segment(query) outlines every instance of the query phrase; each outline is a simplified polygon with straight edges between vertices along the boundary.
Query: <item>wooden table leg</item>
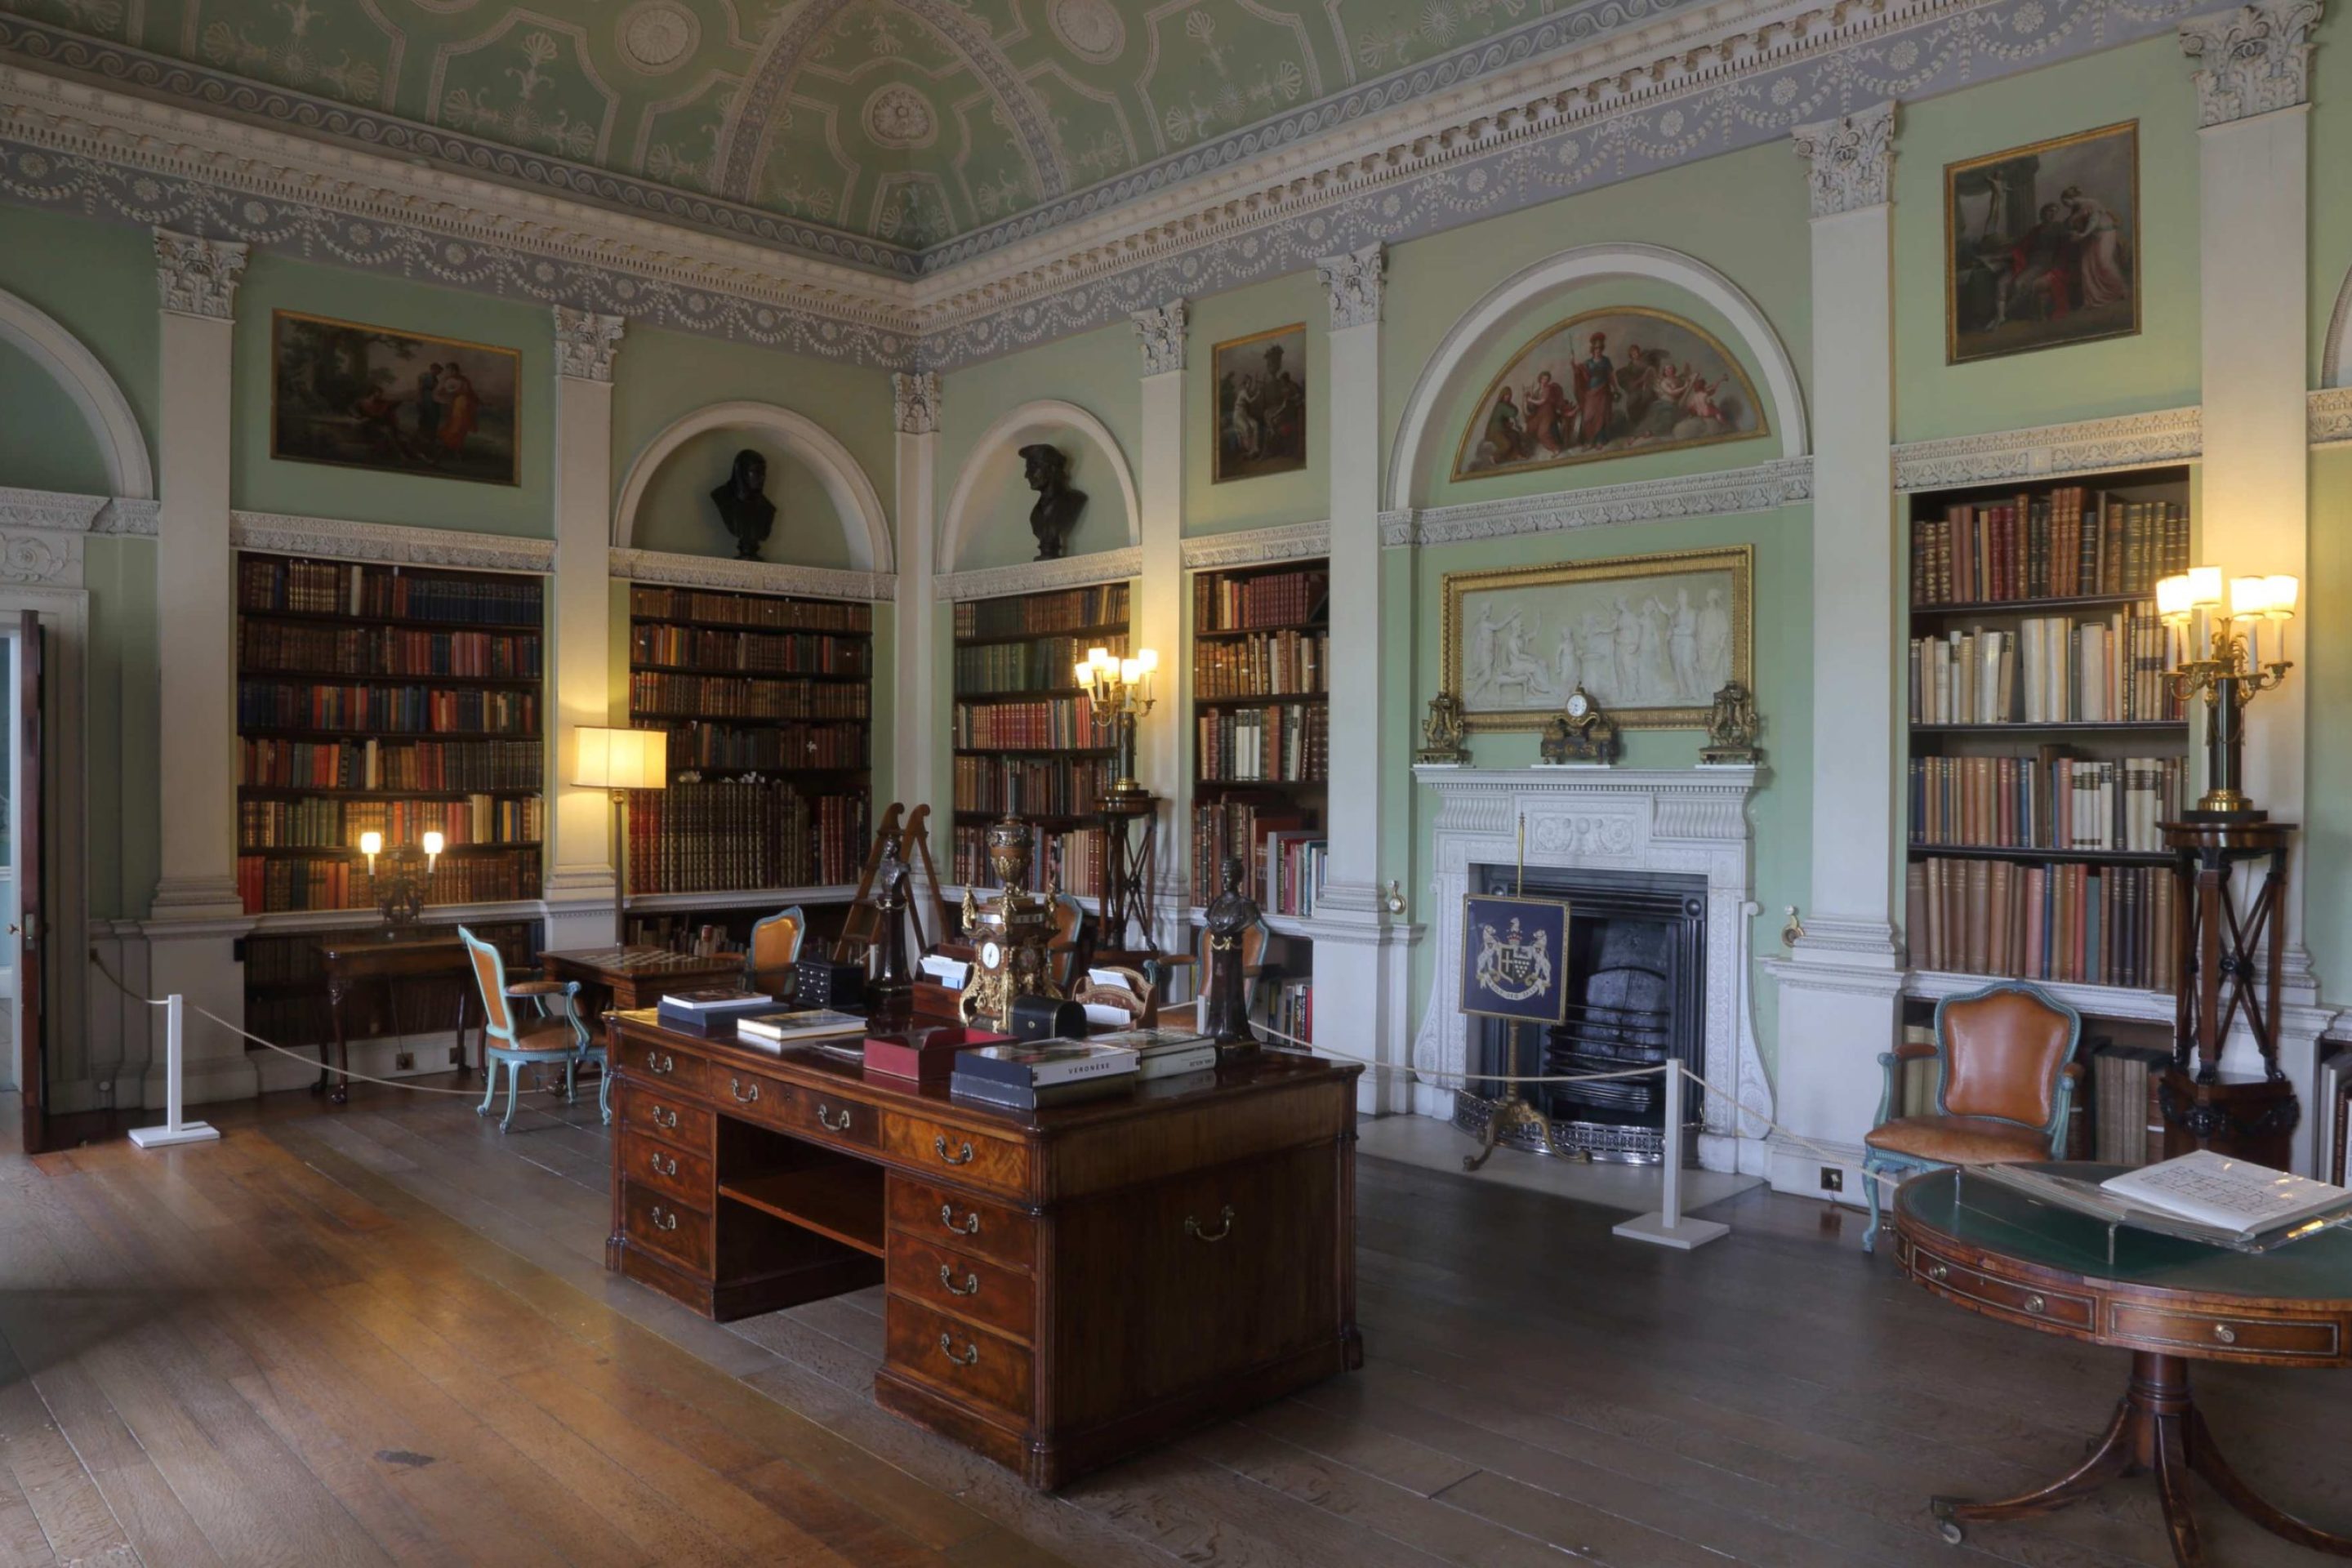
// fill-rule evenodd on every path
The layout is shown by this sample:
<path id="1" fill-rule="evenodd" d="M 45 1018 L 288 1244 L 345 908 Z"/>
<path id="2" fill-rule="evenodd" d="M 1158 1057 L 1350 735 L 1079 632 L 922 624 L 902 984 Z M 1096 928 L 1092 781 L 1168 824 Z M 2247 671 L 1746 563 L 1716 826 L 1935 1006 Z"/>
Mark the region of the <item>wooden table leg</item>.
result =
<path id="1" fill-rule="evenodd" d="M 457 1082 L 464 1083 L 469 1076 L 470 1067 L 467 1052 L 467 1020 L 470 1009 L 470 993 L 466 984 L 461 981 L 457 988 L 457 1018 L 455 1042 L 455 1061 Z"/>
<path id="2" fill-rule="evenodd" d="M 342 1075 L 331 1078 L 326 1063 L 326 1046 L 323 1041 L 320 1047 L 321 1066 L 320 1084 L 328 1089 L 331 1103 L 347 1105 L 349 1097 L 349 1056 L 346 1032 L 345 1002 L 351 987 L 347 981 L 339 976 L 329 981 L 329 996 L 334 1039 Z"/>

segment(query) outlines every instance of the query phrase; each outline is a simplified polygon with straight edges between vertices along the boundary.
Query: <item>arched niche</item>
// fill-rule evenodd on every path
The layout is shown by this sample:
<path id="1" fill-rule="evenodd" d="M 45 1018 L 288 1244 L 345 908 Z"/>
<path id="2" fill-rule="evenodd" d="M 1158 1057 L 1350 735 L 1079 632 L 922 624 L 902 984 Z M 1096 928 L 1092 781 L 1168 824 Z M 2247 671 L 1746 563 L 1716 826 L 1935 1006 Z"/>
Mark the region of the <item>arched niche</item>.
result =
<path id="1" fill-rule="evenodd" d="M 1755 301 L 1721 272 L 1688 255 L 1664 247 L 1633 243 L 1580 247 L 1533 264 L 1493 288 L 1458 320 L 1427 362 L 1407 401 L 1391 458 L 1386 495 L 1391 508 L 1426 504 L 1433 473 L 1449 469 L 1460 433 L 1447 417 L 1465 392 L 1484 389 L 1487 367 L 1549 322 L 1556 302 L 1591 284 L 1638 279 L 1698 300 L 1730 331 L 1727 345 L 1752 373 L 1770 424 L 1770 437 L 1754 444 L 1760 457 L 1801 458 L 1810 451 L 1808 425 L 1796 369 L 1784 345 Z"/>
<path id="2" fill-rule="evenodd" d="M 2352 270 L 2347 272 L 2339 289 L 2332 313 L 2323 351 L 2320 384 L 2325 388 L 2352 386 Z"/>
<path id="3" fill-rule="evenodd" d="M 1114 437 L 1099 418 L 1073 403 L 1038 399 L 1008 411 L 984 430 L 961 468 L 944 515 L 940 551 L 941 574 L 1028 560 L 1034 554 L 1033 543 L 1003 561 L 982 559 L 982 538 L 993 542 L 1017 527 L 1021 542 L 1030 540 L 1025 516 L 1034 500 L 1026 486 L 1019 448 L 1034 443 L 1052 444 L 1066 452 L 1072 486 L 1088 494 L 1088 503 L 1071 542 L 1073 555 L 1140 544 L 1139 504 L 1130 468 Z"/>
<path id="4" fill-rule="evenodd" d="M 724 476 L 734 451 L 744 446 L 759 449 L 771 460 L 771 496 L 779 501 L 778 528 L 786 543 L 769 552 L 776 560 L 793 559 L 788 537 L 795 525 L 791 496 L 809 483 L 828 500 L 841 532 L 845 555 L 810 550 L 805 564 L 846 564 L 854 569 L 887 573 L 896 570 L 888 521 L 872 480 L 841 442 L 807 416 L 770 404 L 740 401 L 707 405 L 675 421 L 647 444 L 632 463 L 622 483 L 613 542 L 623 548 L 664 548 L 645 535 L 644 522 L 649 498 L 668 509 L 692 500 L 700 506 L 695 516 L 709 520 L 715 537 L 722 541 L 707 493 Z"/>
<path id="5" fill-rule="evenodd" d="M 125 500 L 149 500 L 154 497 L 154 479 L 146 441 L 128 402 L 113 377 L 87 348 L 59 322 L 22 298 L 0 289 L 0 338 L 25 354 L 54 381 L 70 401 L 88 429 L 106 470 L 110 496 Z"/>

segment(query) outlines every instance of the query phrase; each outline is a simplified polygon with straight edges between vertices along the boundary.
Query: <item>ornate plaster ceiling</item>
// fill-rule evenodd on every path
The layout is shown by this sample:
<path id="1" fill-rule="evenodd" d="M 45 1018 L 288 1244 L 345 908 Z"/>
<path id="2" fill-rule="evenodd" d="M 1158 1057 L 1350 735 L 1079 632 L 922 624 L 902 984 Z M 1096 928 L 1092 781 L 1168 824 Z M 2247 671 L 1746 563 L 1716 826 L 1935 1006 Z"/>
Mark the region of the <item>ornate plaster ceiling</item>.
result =
<path id="1" fill-rule="evenodd" d="M 494 0 L 0 0 L 0 48 L 13 56 L 278 122 L 792 244 L 845 235 L 868 243 L 822 248 L 908 272 L 922 253 L 1045 208 L 1055 222 L 1165 182 L 1138 170 L 1185 174 L 1275 146 L 1530 53 L 1527 25 L 1571 12 L 1584 39 L 1671 10 L 1677 0 L 1295 0 L 1292 10 L 1257 0 L 542 0 L 531 7 Z"/>

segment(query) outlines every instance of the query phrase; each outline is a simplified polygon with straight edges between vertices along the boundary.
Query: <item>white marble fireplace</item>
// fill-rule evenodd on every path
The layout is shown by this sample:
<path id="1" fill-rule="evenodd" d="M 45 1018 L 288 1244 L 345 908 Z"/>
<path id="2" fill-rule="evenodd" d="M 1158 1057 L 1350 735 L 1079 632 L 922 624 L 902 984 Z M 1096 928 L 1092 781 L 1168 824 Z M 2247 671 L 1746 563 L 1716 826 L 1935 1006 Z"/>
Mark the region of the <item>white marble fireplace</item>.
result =
<path id="1" fill-rule="evenodd" d="M 1751 1109 L 1769 1111 L 1773 1103 L 1752 1026 L 1749 930 L 1758 908 L 1752 898 L 1752 843 L 1746 805 L 1757 784 L 1757 769 L 1744 766 L 1701 766 L 1675 771 L 1579 766 L 1498 769 L 1421 765 L 1414 776 L 1440 800 L 1433 833 L 1434 978 L 1412 1058 L 1424 1078 L 1414 1085 L 1414 1111 L 1451 1120 L 1454 1085 L 1469 1062 L 1469 1031 L 1454 990 L 1464 941 L 1463 904 L 1475 868 L 1515 865 L 1524 820 L 1526 866 L 1582 872 L 1668 873 L 1702 878 L 1706 887 L 1704 1076 Z M 1765 1173 L 1763 1121 L 1713 1095 L 1706 1096 L 1699 1163 L 1709 1170 Z"/>

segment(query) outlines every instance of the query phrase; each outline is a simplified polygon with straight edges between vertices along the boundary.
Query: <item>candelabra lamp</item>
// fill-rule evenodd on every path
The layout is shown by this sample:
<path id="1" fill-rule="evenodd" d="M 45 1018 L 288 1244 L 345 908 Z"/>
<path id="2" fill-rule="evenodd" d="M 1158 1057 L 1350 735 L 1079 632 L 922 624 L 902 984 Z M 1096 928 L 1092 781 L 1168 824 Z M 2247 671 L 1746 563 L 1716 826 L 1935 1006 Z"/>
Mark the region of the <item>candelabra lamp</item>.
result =
<path id="1" fill-rule="evenodd" d="M 1137 722 L 1153 708 L 1152 681 L 1159 661 L 1155 650 L 1140 649 L 1131 658 L 1115 658 L 1106 647 L 1095 647 L 1075 668 L 1075 684 L 1090 699 L 1095 724 L 1111 726 L 1118 777 L 1104 796 L 1107 802 L 1123 796 L 1150 798 L 1137 776 Z"/>
<path id="2" fill-rule="evenodd" d="M 2251 822 L 2264 819 L 2242 788 L 2243 709 L 2256 695 L 2282 685 L 2293 665 L 2283 658 L 2265 663 L 2262 658 L 2262 629 L 2266 623 L 2274 626 L 2275 651 L 2284 652 L 2284 623 L 2294 616 L 2299 595 L 2299 581 L 2292 575 L 2241 576 L 2230 582 L 2227 608 L 2223 607 L 2221 571 L 2217 567 L 2200 566 L 2160 581 L 2156 588 L 2159 616 L 2186 640 L 2185 656 L 2166 676 L 2177 694 L 2189 700 L 2202 696 L 2207 709 L 2207 789 L 2185 819 Z"/>
<path id="3" fill-rule="evenodd" d="M 631 790 L 665 790 L 667 782 L 667 731 L 577 725 L 575 760 L 571 781 L 575 787 L 608 790 L 613 803 L 614 864 L 615 879 L 615 945 L 625 946 L 625 905 L 628 880 L 625 850 L 625 814 Z"/>
<path id="4" fill-rule="evenodd" d="M 382 933 L 388 942 L 412 934 L 430 889 L 431 876 L 446 844 L 442 833 L 426 830 L 417 845 L 402 845 L 386 849 L 383 833 L 372 830 L 362 833 L 359 845 L 366 862 L 369 877 L 384 921 Z"/>
<path id="5" fill-rule="evenodd" d="M 1153 708 L 1152 684 L 1159 659 L 1155 650 L 1139 649 L 1133 658 L 1119 658 L 1097 647 L 1076 668 L 1076 683 L 1090 698 L 1096 723 L 1111 726 L 1118 775 L 1096 804 L 1103 823 L 1105 865 L 1097 958 L 1103 962 L 1136 964 L 1159 955 L 1152 925 L 1157 891 L 1157 801 L 1137 778 L 1137 722 Z"/>

